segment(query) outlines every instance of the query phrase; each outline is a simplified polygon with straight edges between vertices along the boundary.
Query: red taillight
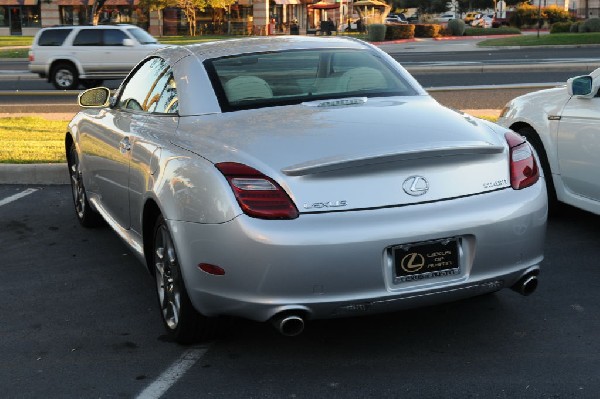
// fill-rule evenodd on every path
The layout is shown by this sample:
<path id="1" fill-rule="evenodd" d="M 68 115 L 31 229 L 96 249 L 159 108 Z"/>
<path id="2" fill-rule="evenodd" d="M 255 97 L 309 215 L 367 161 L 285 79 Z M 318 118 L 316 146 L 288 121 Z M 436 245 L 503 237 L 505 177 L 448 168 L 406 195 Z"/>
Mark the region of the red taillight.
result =
<path id="1" fill-rule="evenodd" d="M 232 162 L 224 162 L 215 165 L 220 172 L 225 176 L 231 187 L 241 208 L 247 215 L 258 218 L 265 219 L 293 219 L 298 217 L 298 213 L 297 209 L 287 194 L 275 181 L 256 170 L 246 165 Z"/>
<path id="2" fill-rule="evenodd" d="M 33 54 L 29 53 L 31 54 L 28 54 L 28 60 L 29 62 L 33 62 L 35 58 Z"/>
<path id="3" fill-rule="evenodd" d="M 523 137 L 516 133 L 512 132 L 505 133 L 505 138 L 510 148 L 510 164 L 511 186 L 515 189 L 522 189 L 530 186 L 536 183 L 539 178 L 539 169 L 532 149 L 528 142 Z"/>

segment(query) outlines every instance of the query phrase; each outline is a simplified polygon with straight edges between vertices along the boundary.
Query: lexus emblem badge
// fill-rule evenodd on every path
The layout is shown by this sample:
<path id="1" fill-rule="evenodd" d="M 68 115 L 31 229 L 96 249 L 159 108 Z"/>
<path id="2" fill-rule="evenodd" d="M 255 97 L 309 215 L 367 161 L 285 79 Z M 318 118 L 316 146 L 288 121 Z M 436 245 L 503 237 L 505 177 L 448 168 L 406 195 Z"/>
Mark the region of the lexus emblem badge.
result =
<path id="1" fill-rule="evenodd" d="M 428 192 L 429 188 L 429 183 L 424 177 L 420 176 L 410 176 L 404 181 L 403 186 L 403 190 L 408 194 L 412 196 L 419 196 L 423 195 Z"/>

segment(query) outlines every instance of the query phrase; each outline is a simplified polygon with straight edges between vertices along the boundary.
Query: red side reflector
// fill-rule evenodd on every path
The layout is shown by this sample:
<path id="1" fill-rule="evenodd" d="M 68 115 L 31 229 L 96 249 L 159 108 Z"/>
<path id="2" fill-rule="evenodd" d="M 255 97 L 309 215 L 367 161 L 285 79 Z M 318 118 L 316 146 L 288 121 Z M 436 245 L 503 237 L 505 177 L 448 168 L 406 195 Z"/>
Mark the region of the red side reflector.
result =
<path id="1" fill-rule="evenodd" d="M 225 275 L 225 270 L 218 266 L 210 264 L 202 263 L 201 262 L 198 266 L 199 269 L 209 274 L 214 275 Z"/>

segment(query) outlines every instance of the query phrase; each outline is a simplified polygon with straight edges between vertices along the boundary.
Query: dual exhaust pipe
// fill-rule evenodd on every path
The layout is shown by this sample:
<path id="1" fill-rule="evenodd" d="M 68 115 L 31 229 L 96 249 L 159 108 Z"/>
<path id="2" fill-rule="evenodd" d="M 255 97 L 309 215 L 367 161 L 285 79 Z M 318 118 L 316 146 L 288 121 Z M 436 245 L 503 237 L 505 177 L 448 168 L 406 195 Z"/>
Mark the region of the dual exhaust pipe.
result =
<path id="1" fill-rule="evenodd" d="M 299 335 L 303 332 L 305 323 L 304 319 L 301 315 L 292 313 L 284 313 L 273 317 L 272 322 L 273 325 L 282 335 L 292 337 Z"/>
<path id="2" fill-rule="evenodd" d="M 282 335 L 292 337 L 300 335 L 303 331 L 305 326 L 305 320 L 300 314 L 290 313 L 283 313 L 273 317 L 271 321 L 273 325 Z M 530 296 L 537 288 L 538 284 L 537 271 L 533 271 L 525 275 L 516 283 L 510 288 L 524 296 Z"/>
<path id="3" fill-rule="evenodd" d="M 515 284 L 510 288 L 524 296 L 528 296 L 532 294 L 537 288 L 538 284 L 537 271 L 533 271 L 525 275 Z"/>

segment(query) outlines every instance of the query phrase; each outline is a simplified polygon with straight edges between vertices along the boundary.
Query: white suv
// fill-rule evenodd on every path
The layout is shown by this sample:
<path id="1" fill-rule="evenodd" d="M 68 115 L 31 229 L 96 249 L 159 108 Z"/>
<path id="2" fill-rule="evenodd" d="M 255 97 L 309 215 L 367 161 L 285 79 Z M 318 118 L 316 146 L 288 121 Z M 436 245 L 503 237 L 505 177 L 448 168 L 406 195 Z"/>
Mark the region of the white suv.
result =
<path id="1" fill-rule="evenodd" d="M 104 79 L 123 79 L 139 61 L 148 54 L 165 46 L 157 42 L 155 38 L 139 27 L 132 25 L 100 25 L 98 26 L 60 26 L 41 29 L 35 36 L 29 55 L 29 70 L 43 78 L 47 78 L 57 89 L 66 90 L 76 89 L 80 83 L 86 88 L 100 85 Z"/>

